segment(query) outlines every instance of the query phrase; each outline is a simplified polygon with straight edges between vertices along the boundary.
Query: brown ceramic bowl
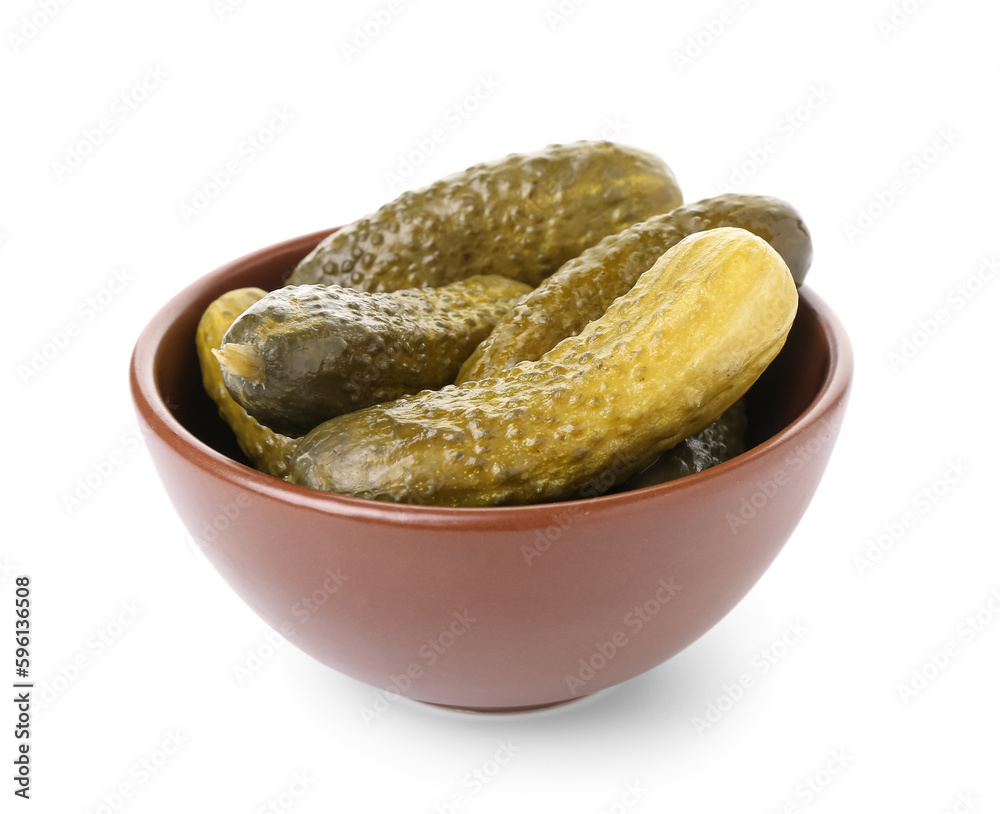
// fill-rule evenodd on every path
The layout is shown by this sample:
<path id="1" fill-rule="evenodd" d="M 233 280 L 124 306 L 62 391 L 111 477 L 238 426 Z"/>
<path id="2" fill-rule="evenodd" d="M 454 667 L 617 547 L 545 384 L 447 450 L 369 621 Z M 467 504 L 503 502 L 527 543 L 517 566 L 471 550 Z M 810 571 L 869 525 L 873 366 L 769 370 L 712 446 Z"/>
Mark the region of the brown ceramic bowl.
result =
<path id="1" fill-rule="evenodd" d="M 814 291 L 802 286 L 800 308 L 785 348 L 747 395 L 752 449 L 729 462 L 677 481 L 618 494 L 545 505 L 467 509 L 398 505 L 321 493 L 267 476 L 247 466 L 202 388 L 194 344 L 195 326 L 206 305 L 225 291 L 242 286 L 277 287 L 325 232 L 303 236 L 239 258 L 187 287 L 154 317 L 137 342 L 131 364 L 132 394 L 154 463 L 177 512 L 218 571 L 265 622 L 322 663 L 379 689 L 426 702 L 481 711 L 511 711 L 557 704 L 623 682 L 668 660 L 719 622 L 755 584 L 794 530 L 822 478 L 846 405 L 852 373 L 852 349 L 840 323 Z"/>

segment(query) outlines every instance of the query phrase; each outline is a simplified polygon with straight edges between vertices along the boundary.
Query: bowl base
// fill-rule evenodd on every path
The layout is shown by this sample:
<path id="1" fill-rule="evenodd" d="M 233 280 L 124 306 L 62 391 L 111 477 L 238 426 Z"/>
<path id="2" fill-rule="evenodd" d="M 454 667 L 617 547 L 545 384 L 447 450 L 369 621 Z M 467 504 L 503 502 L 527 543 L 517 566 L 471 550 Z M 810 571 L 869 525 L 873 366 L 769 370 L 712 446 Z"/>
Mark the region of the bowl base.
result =
<path id="1" fill-rule="evenodd" d="M 486 714 L 507 714 L 524 713 L 545 710 L 565 705 L 589 697 L 584 695 L 557 701 L 533 705 L 506 707 L 470 707 L 458 705 L 451 705 L 425 701 L 419 701 L 421 703 L 447 710 L 460 712 Z"/>

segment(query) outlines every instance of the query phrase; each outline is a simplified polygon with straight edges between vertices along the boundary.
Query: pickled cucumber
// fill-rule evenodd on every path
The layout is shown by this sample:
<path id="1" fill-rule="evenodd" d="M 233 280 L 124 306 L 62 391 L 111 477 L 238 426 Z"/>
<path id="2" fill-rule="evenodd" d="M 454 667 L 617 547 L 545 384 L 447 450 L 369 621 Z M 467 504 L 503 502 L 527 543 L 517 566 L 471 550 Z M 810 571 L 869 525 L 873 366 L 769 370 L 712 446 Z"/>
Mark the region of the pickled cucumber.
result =
<path id="1" fill-rule="evenodd" d="M 566 337 L 578 334 L 589 322 L 600 317 L 615 299 L 628 291 L 643 272 L 651 266 L 663 252 L 691 233 L 724 226 L 743 228 L 767 240 L 784 259 L 796 283 L 802 283 L 811 261 L 812 251 L 810 234 L 798 212 L 786 202 L 772 197 L 728 193 L 686 205 L 636 224 L 599 242 L 562 266 L 504 319 L 464 364 L 455 383 L 487 377 L 525 360 L 536 360 Z"/>
<path id="2" fill-rule="evenodd" d="M 503 276 L 476 276 L 438 288 L 375 293 L 324 285 L 289 286 L 275 290 L 247 309 L 228 330 L 221 348 L 215 353 L 229 394 L 259 422 L 281 433 L 300 434 L 337 415 L 429 388 L 437 388 L 452 382 L 464 360 L 510 308 L 532 290 L 530 286 Z"/>
<path id="3" fill-rule="evenodd" d="M 346 226 L 324 239 L 293 271 L 289 284 L 336 284 L 369 292 L 439 286 L 474 275 L 499 274 L 535 285 L 586 248 L 632 224 L 681 205 L 682 196 L 672 171 L 660 158 L 644 151 L 611 142 L 582 142 L 550 146 L 538 152 L 512 155 L 456 173 L 417 191 L 406 192 L 371 215 Z"/>
<path id="4" fill-rule="evenodd" d="M 785 262 L 764 240 L 742 229 L 722 228 L 690 235 L 659 258 L 629 291 L 575 337 L 567 338 L 537 361 L 526 362 L 498 376 L 418 394 L 337 417 L 313 429 L 298 445 L 288 480 L 301 485 L 370 499 L 454 506 L 521 504 L 585 495 L 609 470 L 621 481 L 651 456 L 704 429 L 740 398 L 782 347 L 797 307 L 797 291 Z"/>
<path id="5" fill-rule="evenodd" d="M 204 388 L 216 405 L 220 416 L 234 432 L 239 445 L 254 467 L 277 477 L 284 477 L 288 472 L 288 463 L 297 440 L 276 433 L 261 425 L 231 398 L 223 380 L 219 365 L 212 352 L 218 349 L 227 330 L 242 312 L 265 296 L 266 292 L 258 288 L 242 288 L 228 292 L 211 303 L 200 318 L 196 333 L 196 345 Z"/>
<path id="6" fill-rule="evenodd" d="M 746 412 L 744 400 L 741 398 L 725 411 L 719 419 L 700 431 L 684 439 L 674 447 L 662 453 L 648 466 L 638 471 L 618 487 L 617 491 L 627 491 L 670 481 L 711 468 L 746 451 Z"/>

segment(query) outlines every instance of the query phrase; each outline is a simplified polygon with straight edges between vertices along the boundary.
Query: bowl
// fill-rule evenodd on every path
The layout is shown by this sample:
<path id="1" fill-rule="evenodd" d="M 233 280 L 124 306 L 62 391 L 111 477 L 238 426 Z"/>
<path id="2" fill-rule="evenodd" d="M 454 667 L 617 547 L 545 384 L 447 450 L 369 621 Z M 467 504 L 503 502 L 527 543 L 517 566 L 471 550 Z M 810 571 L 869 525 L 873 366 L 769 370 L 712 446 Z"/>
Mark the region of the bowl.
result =
<path id="1" fill-rule="evenodd" d="M 786 543 L 808 506 L 826 468 L 847 403 L 853 367 L 850 343 L 840 322 L 813 289 L 801 286 L 799 311 L 783 350 L 746 395 L 751 449 L 734 459 L 680 480 L 620 493 L 550 504 L 488 508 L 450 508 L 393 504 L 324 493 L 285 482 L 249 468 L 202 388 L 194 341 L 196 324 L 208 303 L 228 290 L 242 286 L 280 287 L 296 265 L 330 230 L 301 236 L 244 256 L 199 279 L 166 304 L 139 336 L 130 364 L 131 393 L 152 460 L 177 513 L 206 556 L 237 594 L 273 629 L 321 663 L 378 689 L 384 703 L 399 696 L 458 709 L 499 712 L 530 710 L 566 702 L 624 682 L 666 661 L 711 629 L 747 594 Z"/>

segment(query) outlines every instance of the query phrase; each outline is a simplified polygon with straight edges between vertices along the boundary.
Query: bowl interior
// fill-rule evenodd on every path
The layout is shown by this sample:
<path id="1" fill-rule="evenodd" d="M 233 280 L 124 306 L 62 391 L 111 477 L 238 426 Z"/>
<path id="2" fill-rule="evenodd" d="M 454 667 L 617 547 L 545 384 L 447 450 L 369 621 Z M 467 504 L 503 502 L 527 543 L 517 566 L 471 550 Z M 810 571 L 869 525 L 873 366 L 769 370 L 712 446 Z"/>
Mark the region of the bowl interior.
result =
<path id="1" fill-rule="evenodd" d="M 172 314 L 156 347 L 152 373 L 156 389 L 167 408 L 180 425 L 195 438 L 217 452 L 249 466 L 248 462 L 202 387 L 194 340 L 197 324 L 203 311 L 215 298 L 232 289 L 250 286 L 271 290 L 284 284 L 297 263 L 332 229 L 296 238 L 236 260 L 195 283 L 176 297 L 166 310 Z M 748 448 L 767 440 L 794 422 L 813 401 L 830 374 L 832 338 L 824 321 L 818 317 L 815 296 L 806 285 L 800 288 L 799 310 L 784 348 L 747 394 Z"/>

